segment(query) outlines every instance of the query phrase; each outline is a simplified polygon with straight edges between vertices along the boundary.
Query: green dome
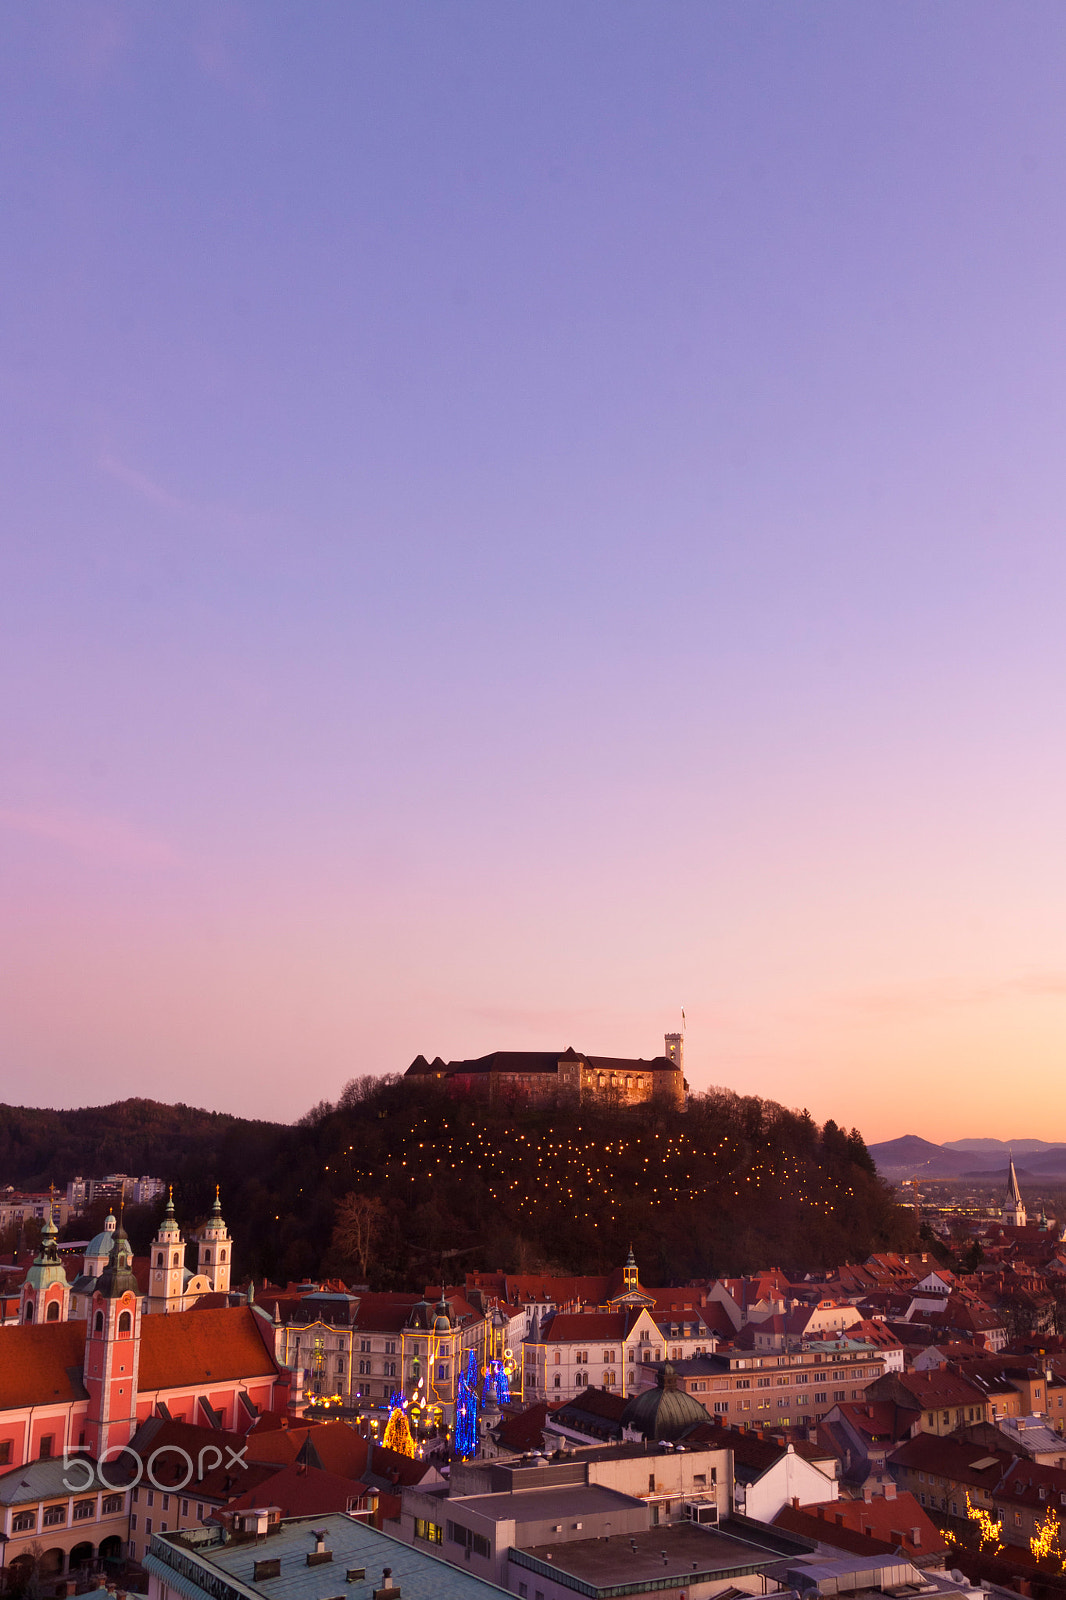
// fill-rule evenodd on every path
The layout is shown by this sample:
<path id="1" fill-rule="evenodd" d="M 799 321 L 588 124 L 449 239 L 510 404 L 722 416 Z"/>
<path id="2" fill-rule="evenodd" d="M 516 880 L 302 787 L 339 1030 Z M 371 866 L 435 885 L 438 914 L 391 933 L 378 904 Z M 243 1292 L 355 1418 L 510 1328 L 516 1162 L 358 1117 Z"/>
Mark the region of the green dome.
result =
<path id="1" fill-rule="evenodd" d="M 86 1248 L 85 1255 L 87 1259 L 91 1259 L 110 1255 L 113 1250 L 117 1221 L 112 1212 L 106 1217 L 104 1230 L 97 1234 Z"/>
<path id="2" fill-rule="evenodd" d="M 650 1439 L 677 1440 L 695 1426 L 712 1420 L 702 1404 L 678 1386 L 675 1370 L 669 1362 L 658 1369 L 656 1388 L 644 1390 L 630 1399 L 621 1418 L 622 1428 L 629 1427 Z"/>

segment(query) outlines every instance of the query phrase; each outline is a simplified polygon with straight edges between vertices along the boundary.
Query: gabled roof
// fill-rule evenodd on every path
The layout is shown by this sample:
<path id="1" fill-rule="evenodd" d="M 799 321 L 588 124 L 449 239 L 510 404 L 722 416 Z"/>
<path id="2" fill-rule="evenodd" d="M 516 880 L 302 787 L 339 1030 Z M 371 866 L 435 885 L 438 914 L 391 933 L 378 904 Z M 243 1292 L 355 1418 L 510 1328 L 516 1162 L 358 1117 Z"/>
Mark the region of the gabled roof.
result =
<path id="1" fill-rule="evenodd" d="M 776 1526 L 850 1550 L 856 1548 L 851 1541 L 858 1537 L 866 1541 L 863 1548 L 872 1551 L 875 1544 L 880 1547 L 878 1553 L 893 1552 L 901 1548 L 912 1559 L 943 1555 L 949 1547 L 914 1495 L 900 1492 L 891 1498 L 876 1494 L 870 1499 L 834 1500 L 801 1508 L 785 1507 L 774 1520 Z"/>
<path id="2" fill-rule="evenodd" d="M 63 1404 L 87 1399 L 87 1392 L 82 1381 L 86 1327 L 84 1321 L 0 1326 L 0 1411 L 34 1405 Z"/>
<path id="3" fill-rule="evenodd" d="M 249 1306 L 145 1317 L 141 1320 L 141 1346 L 137 1388 L 141 1393 L 220 1383 L 240 1378 L 277 1377 L 281 1370 L 263 1335 L 270 1329 Z"/>
<path id="4" fill-rule="evenodd" d="M 506 1418 L 495 1431 L 497 1442 L 506 1449 L 519 1453 L 542 1448 L 543 1433 L 548 1417 L 548 1403 L 541 1401 L 520 1412 Z"/>
<path id="5" fill-rule="evenodd" d="M 280 1510 L 282 1516 L 318 1515 L 332 1512 L 345 1513 L 353 1500 L 361 1500 L 367 1491 L 365 1484 L 308 1466 L 294 1465 L 275 1471 L 263 1487 L 250 1487 L 247 1492 L 228 1502 L 227 1511 L 232 1512 L 261 1507 L 265 1503 Z"/>
<path id="6" fill-rule="evenodd" d="M 618 1342 L 624 1340 L 637 1322 L 644 1308 L 628 1308 L 615 1312 L 602 1312 L 554 1313 L 545 1323 L 541 1333 L 541 1341 L 563 1343 L 610 1340 Z"/>
<path id="7" fill-rule="evenodd" d="M 921 1433 L 899 1445 L 889 1458 L 889 1466 L 930 1473 L 960 1483 L 992 1491 L 998 1483 L 1013 1458 L 1008 1451 L 992 1449 L 951 1437 L 939 1438 L 929 1433 Z"/>

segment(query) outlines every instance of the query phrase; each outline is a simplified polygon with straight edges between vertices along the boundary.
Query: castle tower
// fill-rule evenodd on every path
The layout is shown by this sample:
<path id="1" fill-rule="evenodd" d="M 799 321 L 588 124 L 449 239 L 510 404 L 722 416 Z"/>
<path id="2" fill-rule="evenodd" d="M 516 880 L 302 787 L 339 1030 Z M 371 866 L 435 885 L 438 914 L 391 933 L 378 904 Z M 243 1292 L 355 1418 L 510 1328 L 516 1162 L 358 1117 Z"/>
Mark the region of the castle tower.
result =
<path id="1" fill-rule="evenodd" d="M 171 1187 L 164 1213 L 158 1232 L 150 1247 L 149 1300 L 149 1311 L 166 1313 L 183 1310 L 185 1282 L 185 1241 L 176 1221 Z"/>
<path id="2" fill-rule="evenodd" d="M 229 1291 L 232 1250 L 232 1242 L 221 1214 L 219 1191 L 216 1185 L 216 1195 L 210 1218 L 200 1231 L 198 1238 L 199 1246 L 198 1273 L 208 1278 L 215 1293 L 225 1293 Z"/>
<path id="3" fill-rule="evenodd" d="M 1024 1227 L 1027 1223 L 1027 1214 L 1021 1194 L 1012 1155 L 1009 1157 L 1008 1184 L 1005 1202 L 1001 1209 L 1001 1220 L 1013 1226 Z"/>
<path id="4" fill-rule="evenodd" d="M 23 1323 L 44 1322 L 64 1322 L 68 1319 L 70 1290 L 65 1270 L 59 1256 L 56 1242 L 57 1231 L 50 1206 L 47 1218 L 43 1226 L 39 1252 L 24 1281 L 20 1296 L 19 1320 Z"/>
<path id="5" fill-rule="evenodd" d="M 107 1450 L 128 1443 L 136 1428 L 136 1404 L 141 1322 L 140 1295 L 132 1269 L 132 1252 L 120 1222 L 114 1235 L 114 1248 L 109 1262 L 96 1283 L 88 1309 L 83 1374 L 83 1380 L 90 1399 L 86 1418 L 86 1448 L 96 1460 Z"/>
<path id="6" fill-rule="evenodd" d="M 629 1293 L 637 1290 L 639 1281 L 638 1269 L 631 1245 L 623 1271 L 624 1292 Z"/>
<path id="7" fill-rule="evenodd" d="M 683 1071 L 683 1050 L 684 1038 L 683 1033 L 675 1032 L 665 1034 L 665 1056 L 678 1070 Z"/>

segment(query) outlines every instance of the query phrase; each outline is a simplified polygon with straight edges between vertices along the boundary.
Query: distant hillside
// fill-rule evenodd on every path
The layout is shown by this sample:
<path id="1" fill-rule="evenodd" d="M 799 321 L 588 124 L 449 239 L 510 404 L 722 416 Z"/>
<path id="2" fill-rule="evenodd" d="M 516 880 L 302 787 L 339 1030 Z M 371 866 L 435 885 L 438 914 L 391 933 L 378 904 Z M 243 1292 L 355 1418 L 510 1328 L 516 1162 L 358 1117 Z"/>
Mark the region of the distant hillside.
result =
<path id="1" fill-rule="evenodd" d="M 939 1148 L 977 1153 L 1006 1154 L 1011 1150 L 1015 1155 L 1058 1150 L 1066 1152 L 1066 1142 L 1051 1142 L 1035 1139 L 1004 1140 L 993 1138 L 973 1138 L 946 1142 Z"/>
<path id="2" fill-rule="evenodd" d="M 1017 1158 L 1024 1151 L 1026 1158 L 1024 1171 L 1016 1159 L 1019 1180 L 1033 1183 L 1053 1179 L 1066 1180 L 1066 1145 L 1051 1145 L 1036 1141 L 1019 1141 L 1011 1147 L 1000 1141 L 961 1141 L 939 1146 L 913 1134 L 870 1146 L 869 1151 L 881 1176 L 892 1183 L 911 1177 L 979 1179 L 989 1183 L 1006 1182 L 1007 1168 L 1005 1158 L 1011 1148 Z"/>
<path id="3" fill-rule="evenodd" d="M 373 1287 L 416 1287 L 439 1275 L 442 1258 L 451 1276 L 472 1268 L 604 1270 L 622 1261 L 631 1242 L 648 1282 L 777 1265 L 805 1270 L 912 1243 L 913 1222 L 878 1176 L 860 1135 L 768 1102 L 721 1092 L 693 1098 L 686 1111 L 659 1105 L 508 1109 L 448 1097 L 439 1087 L 402 1080 L 366 1079 L 350 1086 L 337 1106 L 321 1105 L 291 1128 L 142 1100 L 60 1113 L 0 1106 L 0 1181 L 35 1187 L 114 1170 L 151 1173 L 174 1183 L 178 1217 L 185 1222 L 205 1213 L 216 1181 L 221 1182 L 224 1214 L 234 1234 L 236 1274 L 281 1281 L 321 1272 L 357 1278 L 355 1265 L 332 1246 L 337 1201 L 354 1191 L 382 1203 L 367 1274 Z M 137 1222 L 146 1240 L 155 1224 L 148 1214 Z"/>
<path id="4" fill-rule="evenodd" d="M 961 1176 L 975 1164 L 974 1152 L 957 1152 L 935 1144 L 914 1135 L 907 1135 L 894 1140 L 872 1145 L 868 1149 L 880 1175 L 890 1180 L 914 1176 L 938 1177 Z"/>
<path id="5" fill-rule="evenodd" d="M 271 1209 L 286 1216 L 278 1243 L 283 1276 L 311 1270 L 317 1260 L 342 1268 L 340 1259 L 315 1247 L 329 1241 L 335 1204 L 347 1191 L 382 1197 L 387 1209 L 370 1270 L 371 1282 L 383 1288 L 417 1280 L 442 1252 L 459 1252 L 454 1269 L 553 1265 L 562 1271 L 601 1271 L 622 1261 L 631 1242 L 649 1282 L 771 1265 L 814 1268 L 903 1243 L 914 1226 L 878 1178 L 861 1137 L 766 1101 L 719 1092 L 692 1098 L 686 1110 L 652 1104 L 633 1108 L 598 1104 L 519 1110 L 452 1098 L 432 1084 L 364 1082 L 350 1087 L 336 1108 L 320 1108 L 288 1137 L 270 1196 Z"/>
<path id="6" fill-rule="evenodd" d="M 109 1105 L 58 1111 L 0 1105 L 0 1183 L 40 1190 L 54 1182 L 61 1192 L 69 1179 L 80 1174 L 98 1177 L 113 1171 L 158 1176 L 184 1190 L 186 1207 L 204 1209 L 216 1181 L 230 1188 L 272 1160 L 283 1130 L 278 1126 L 181 1105 L 168 1105 L 145 1099 L 130 1099 Z"/>

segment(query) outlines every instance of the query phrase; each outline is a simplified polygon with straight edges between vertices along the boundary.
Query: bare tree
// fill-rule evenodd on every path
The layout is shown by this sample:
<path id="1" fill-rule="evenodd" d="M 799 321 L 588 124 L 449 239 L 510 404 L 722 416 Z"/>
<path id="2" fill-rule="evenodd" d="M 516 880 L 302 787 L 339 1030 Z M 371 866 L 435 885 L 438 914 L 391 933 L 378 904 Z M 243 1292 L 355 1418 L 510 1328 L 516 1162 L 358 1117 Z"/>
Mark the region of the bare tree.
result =
<path id="1" fill-rule="evenodd" d="M 350 1191 L 337 1204 L 333 1243 L 343 1258 L 358 1266 L 361 1281 L 366 1281 L 375 1236 L 385 1215 L 385 1208 L 379 1199 Z"/>

